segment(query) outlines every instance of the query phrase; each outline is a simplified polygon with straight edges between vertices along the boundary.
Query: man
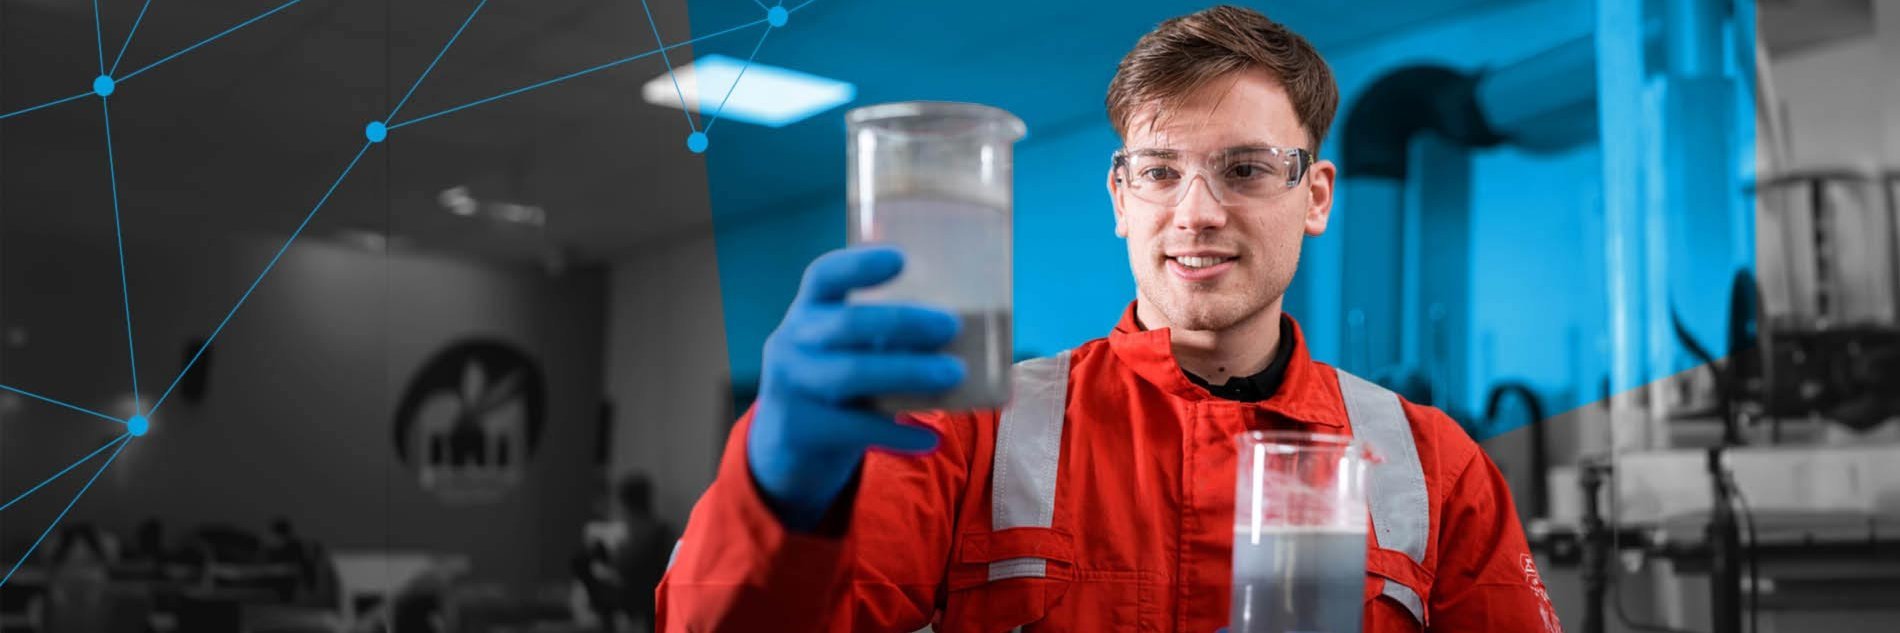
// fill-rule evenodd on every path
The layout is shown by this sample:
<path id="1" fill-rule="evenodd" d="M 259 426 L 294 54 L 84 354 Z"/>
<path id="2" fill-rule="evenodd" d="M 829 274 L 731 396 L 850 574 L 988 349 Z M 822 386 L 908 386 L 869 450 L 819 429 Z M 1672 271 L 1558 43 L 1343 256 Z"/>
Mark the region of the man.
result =
<path id="1" fill-rule="evenodd" d="M 314 584 L 317 562 L 310 557 L 309 544 L 297 535 L 288 517 L 278 516 L 271 520 L 268 533 L 263 540 L 262 546 L 264 562 L 287 567 L 291 571 L 272 579 L 271 583 L 279 593 L 281 600 L 288 602 L 296 599 L 298 590 Z"/>
<path id="2" fill-rule="evenodd" d="M 846 292 L 888 280 L 902 267 L 895 251 L 863 248 L 831 253 L 811 264 L 796 302 L 766 345 L 761 398 L 733 432 L 718 478 L 697 506 L 658 595 L 663 631 L 981 631 L 1170 631 L 1210 633 L 1228 624 L 1237 434 L 1257 428 L 1349 433 L 1379 449 L 1387 462 L 1373 469 L 1363 623 L 1366 631 L 1557 631 L 1501 475 L 1450 418 L 1311 360 L 1295 323 L 1280 309 L 1305 236 L 1320 236 L 1328 224 L 1336 169 L 1315 156 L 1339 101 L 1330 70 L 1307 41 L 1252 10 L 1221 6 L 1165 22 L 1135 44 L 1108 89 L 1107 114 L 1124 141 L 1106 176 L 1117 234 L 1125 239 L 1139 294 L 1111 335 L 1054 357 L 1018 365 L 1011 406 L 1003 412 L 939 413 L 890 420 L 861 406 L 866 395 L 944 390 L 962 379 L 962 366 L 936 351 L 954 336 L 957 323 L 945 313 L 913 306 L 844 305 Z"/>
<path id="3" fill-rule="evenodd" d="M 610 542 L 593 541 L 574 566 L 604 631 L 610 632 L 631 630 L 640 633 L 654 630 L 655 606 L 651 597 L 661 578 L 675 535 L 653 510 L 651 479 L 643 473 L 635 472 L 622 477 L 615 491 L 621 514 L 618 532 Z M 626 626 L 622 625 L 621 614 L 625 614 Z"/>

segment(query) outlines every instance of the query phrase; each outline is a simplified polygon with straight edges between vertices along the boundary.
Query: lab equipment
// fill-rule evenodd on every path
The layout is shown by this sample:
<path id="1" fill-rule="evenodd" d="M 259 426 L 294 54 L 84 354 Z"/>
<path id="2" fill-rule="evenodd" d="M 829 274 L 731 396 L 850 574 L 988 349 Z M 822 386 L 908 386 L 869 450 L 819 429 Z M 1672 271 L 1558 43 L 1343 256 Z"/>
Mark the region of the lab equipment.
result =
<path id="1" fill-rule="evenodd" d="M 895 302 L 924 304 L 948 310 L 961 319 L 961 331 L 947 349 L 965 362 L 969 378 L 957 389 L 940 395 L 886 395 L 875 398 L 876 407 L 889 412 L 930 409 L 961 410 L 1000 408 L 1009 399 L 1009 372 L 1012 359 L 1012 268 L 1013 144 L 1025 134 L 1024 123 L 1006 111 L 978 104 L 939 102 L 900 102 L 863 107 L 847 112 L 849 239 L 852 244 L 875 243 L 894 245 L 906 254 L 905 270 L 894 282 L 851 294 L 851 302 Z"/>
<path id="2" fill-rule="evenodd" d="M 1369 510 L 1364 489 L 1368 455 L 1350 436 L 1291 431 L 1249 431 L 1236 437 L 1238 455 L 1232 595 L 1229 630 L 1233 633 L 1300 632 L 1355 633 L 1361 629 Z"/>

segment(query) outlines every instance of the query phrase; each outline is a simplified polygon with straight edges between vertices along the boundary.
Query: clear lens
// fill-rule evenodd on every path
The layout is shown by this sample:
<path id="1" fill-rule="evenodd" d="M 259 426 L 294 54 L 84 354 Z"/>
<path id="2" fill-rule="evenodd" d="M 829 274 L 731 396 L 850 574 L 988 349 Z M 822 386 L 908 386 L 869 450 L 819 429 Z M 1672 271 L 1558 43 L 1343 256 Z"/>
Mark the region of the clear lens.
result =
<path id="1" fill-rule="evenodd" d="M 1179 205 L 1197 180 L 1223 205 L 1244 206 L 1267 201 L 1296 187 L 1308 165 L 1307 153 L 1297 148 L 1254 148 L 1196 155 L 1172 150 L 1140 150 L 1117 152 L 1116 157 L 1118 176 L 1131 194 L 1148 203 L 1166 206 Z"/>

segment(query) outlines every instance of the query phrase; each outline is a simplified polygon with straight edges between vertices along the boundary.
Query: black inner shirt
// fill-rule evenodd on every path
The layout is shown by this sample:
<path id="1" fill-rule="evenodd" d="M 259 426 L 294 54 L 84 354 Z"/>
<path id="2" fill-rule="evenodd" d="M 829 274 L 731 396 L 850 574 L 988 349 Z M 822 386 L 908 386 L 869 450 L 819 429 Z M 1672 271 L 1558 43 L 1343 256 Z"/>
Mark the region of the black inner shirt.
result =
<path id="1" fill-rule="evenodd" d="M 1190 381 L 1217 397 L 1224 399 L 1243 402 L 1259 402 L 1272 397 L 1282 383 L 1290 359 L 1293 346 L 1293 334 L 1290 320 L 1283 316 L 1281 320 L 1279 342 L 1273 359 L 1265 369 L 1253 375 L 1242 377 L 1231 377 L 1223 385 L 1212 385 L 1208 381 L 1185 370 L 1182 371 Z"/>

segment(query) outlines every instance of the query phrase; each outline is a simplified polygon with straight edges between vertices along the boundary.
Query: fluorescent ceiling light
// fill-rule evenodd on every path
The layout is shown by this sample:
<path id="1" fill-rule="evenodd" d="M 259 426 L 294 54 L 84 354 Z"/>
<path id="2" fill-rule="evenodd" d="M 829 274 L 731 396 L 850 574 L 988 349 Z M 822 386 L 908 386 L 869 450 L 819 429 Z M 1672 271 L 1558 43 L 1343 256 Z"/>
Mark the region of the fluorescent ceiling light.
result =
<path id="1" fill-rule="evenodd" d="M 440 205 L 454 215 L 464 217 L 483 216 L 490 220 L 508 224 L 545 228 L 547 221 L 547 211 L 539 206 L 496 200 L 479 199 L 473 196 L 466 185 L 449 188 L 439 193 L 437 199 Z"/>
<path id="2" fill-rule="evenodd" d="M 855 99 L 856 88 L 853 84 L 789 69 L 753 62 L 748 68 L 744 61 L 722 55 L 702 56 L 690 64 L 673 70 L 678 82 L 677 92 L 672 78 L 663 74 L 645 83 L 642 90 L 644 100 L 655 105 L 680 108 L 682 93 L 686 107 L 707 116 L 718 110 L 720 119 L 731 119 L 772 127 L 779 127 L 805 119 Z M 730 88 L 731 94 L 722 111 L 719 106 Z"/>

